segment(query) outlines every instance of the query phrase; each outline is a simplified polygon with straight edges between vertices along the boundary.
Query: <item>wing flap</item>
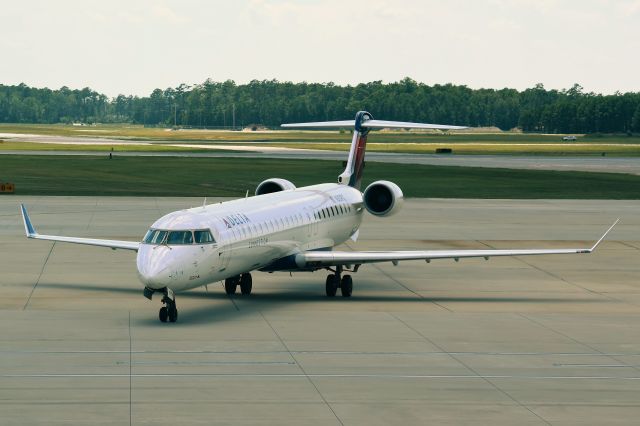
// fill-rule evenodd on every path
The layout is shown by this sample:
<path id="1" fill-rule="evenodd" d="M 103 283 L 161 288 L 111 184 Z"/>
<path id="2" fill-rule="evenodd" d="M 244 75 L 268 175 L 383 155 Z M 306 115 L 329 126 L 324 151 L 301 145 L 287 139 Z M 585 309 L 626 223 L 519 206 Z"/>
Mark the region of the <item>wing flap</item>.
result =
<path id="1" fill-rule="evenodd" d="M 523 249 L 505 250 L 501 249 L 479 250 L 437 250 L 415 251 L 375 251 L 355 252 L 333 251 L 310 251 L 299 254 L 297 260 L 298 264 L 310 267 L 316 267 L 360 264 L 382 262 L 394 262 L 410 260 L 419 260 L 454 259 L 458 260 L 462 258 L 485 258 L 505 256 L 551 255 L 570 254 L 585 254 L 593 252 L 620 220 L 618 219 L 607 230 L 597 242 L 590 248 L 531 249 Z"/>
<path id="2" fill-rule="evenodd" d="M 331 266 L 347 264 L 360 264 L 382 262 L 393 262 L 411 260 L 434 260 L 439 259 L 484 258 L 506 256 L 541 255 L 558 254 L 567 254 L 590 253 L 592 249 L 533 249 L 531 250 L 445 250 L 423 251 L 353 252 L 342 252 L 338 251 L 326 252 L 307 252 L 302 254 L 304 260 L 307 265 L 319 266 Z"/>

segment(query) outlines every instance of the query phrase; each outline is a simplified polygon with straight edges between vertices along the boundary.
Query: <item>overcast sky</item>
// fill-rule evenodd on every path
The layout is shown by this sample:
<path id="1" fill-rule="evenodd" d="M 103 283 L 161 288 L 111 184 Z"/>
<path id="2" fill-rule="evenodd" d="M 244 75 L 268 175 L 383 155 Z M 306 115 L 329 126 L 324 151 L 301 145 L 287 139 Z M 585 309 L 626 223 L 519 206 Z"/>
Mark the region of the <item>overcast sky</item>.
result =
<path id="1" fill-rule="evenodd" d="M 391 83 L 407 76 L 428 84 L 460 83 L 473 88 L 528 88 L 541 81 L 547 88 L 567 88 L 578 82 L 589 92 L 640 91 L 640 0 L 229 0 L 162 0 L 56 1 L 18 0 L 1 2 L 0 15 L 0 83 L 58 88 L 64 85 L 74 88 L 90 87 L 113 97 L 119 93 L 148 95 L 153 89 L 200 83 L 209 78 L 217 81 L 232 79 L 242 84 L 255 78 L 348 84 L 378 80 Z"/>

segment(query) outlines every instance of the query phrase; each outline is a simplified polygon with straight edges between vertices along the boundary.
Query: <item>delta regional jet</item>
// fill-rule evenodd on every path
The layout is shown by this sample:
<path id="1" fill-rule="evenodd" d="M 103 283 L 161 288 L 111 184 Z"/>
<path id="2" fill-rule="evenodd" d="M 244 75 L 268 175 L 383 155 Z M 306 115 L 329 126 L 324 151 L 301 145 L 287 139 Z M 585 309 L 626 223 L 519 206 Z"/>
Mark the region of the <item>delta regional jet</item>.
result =
<path id="1" fill-rule="evenodd" d="M 353 280 L 347 272 L 355 273 L 365 263 L 417 260 L 456 259 L 478 257 L 538 255 L 592 253 L 617 222 L 590 248 L 495 250 L 338 251 L 333 248 L 350 239 L 356 242 L 365 210 L 374 216 L 385 217 L 398 213 L 403 201 L 403 193 L 396 184 L 385 180 L 376 181 L 361 190 L 367 135 L 371 129 L 386 128 L 459 129 L 464 127 L 375 120 L 368 112 L 357 112 L 355 120 L 288 124 L 281 126 L 288 128 L 355 128 L 345 171 L 338 177 L 338 183 L 326 183 L 298 188 L 288 180 L 273 177 L 260 183 L 251 197 L 172 212 L 154 222 L 141 242 L 81 238 L 38 234 L 31 222 L 24 204 L 20 206 L 27 238 L 98 246 L 137 252 L 137 271 L 144 288 L 143 295 L 149 299 L 156 293 L 161 293 L 163 306 L 159 312 L 159 320 L 164 322 L 177 320 L 176 293 L 224 280 L 224 289 L 229 296 L 235 294 L 239 285 L 242 295 L 249 295 L 252 290 L 252 272 L 329 270 L 325 285 L 327 297 L 334 297 L 339 289 L 342 297 L 352 296 Z"/>

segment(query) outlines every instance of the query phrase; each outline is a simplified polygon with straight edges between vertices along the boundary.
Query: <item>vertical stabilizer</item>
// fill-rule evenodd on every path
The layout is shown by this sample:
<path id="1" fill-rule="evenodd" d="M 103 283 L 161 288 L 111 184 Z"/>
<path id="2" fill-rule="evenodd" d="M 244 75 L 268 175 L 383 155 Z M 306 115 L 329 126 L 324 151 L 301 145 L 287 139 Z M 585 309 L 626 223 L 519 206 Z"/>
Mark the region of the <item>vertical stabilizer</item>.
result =
<path id="1" fill-rule="evenodd" d="M 369 112 L 361 111 L 356 114 L 354 132 L 346 167 L 344 171 L 338 178 L 338 182 L 355 188 L 360 189 L 364 165 L 367 137 L 369 132 L 369 128 L 362 125 L 373 118 Z"/>
<path id="2" fill-rule="evenodd" d="M 465 126 L 445 125 L 422 123 L 374 120 L 370 113 L 365 111 L 361 111 L 356 114 L 355 121 L 348 120 L 338 121 L 295 123 L 282 124 L 281 127 L 286 128 L 342 128 L 354 126 L 354 132 L 346 167 L 343 173 L 339 176 L 338 181 L 340 184 L 347 185 L 360 189 L 364 165 L 367 136 L 371 129 L 382 129 L 386 128 L 395 129 L 421 129 L 444 130 L 456 130 L 465 129 Z"/>

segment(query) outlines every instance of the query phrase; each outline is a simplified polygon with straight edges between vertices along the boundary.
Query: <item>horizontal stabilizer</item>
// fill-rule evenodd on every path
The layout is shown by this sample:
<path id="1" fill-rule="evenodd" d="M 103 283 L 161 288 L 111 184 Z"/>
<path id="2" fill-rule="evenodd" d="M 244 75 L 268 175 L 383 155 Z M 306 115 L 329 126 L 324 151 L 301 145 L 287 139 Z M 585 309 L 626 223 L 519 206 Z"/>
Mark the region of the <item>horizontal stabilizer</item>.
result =
<path id="1" fill-rule="evenodd" d="M 341 121 L 336 121 L 316 122 L 296 123 L 292 123 L 282 124 L 281 127 L 286 128 L 337 128 L 354 127 L 356 121 L 352 120 L 345 120 Z"/>
<path id="2" fill-rule="evenodd" d="M 393 128 L 435 129 L 442 130 L 458 130 L 468 128 L 465 126 L 461 126 L 445 125 L 422 123 L 389 121 L 371 119 L 373 120 L 362 120 L 361 127 L 370 129 Z M 340 128 L 355 127 L 355 120 L 344 120 L 340 121 L 313 122 L 303 123 L 294 123 L 282 124 L 281 127 L 286 128 Z"/>

